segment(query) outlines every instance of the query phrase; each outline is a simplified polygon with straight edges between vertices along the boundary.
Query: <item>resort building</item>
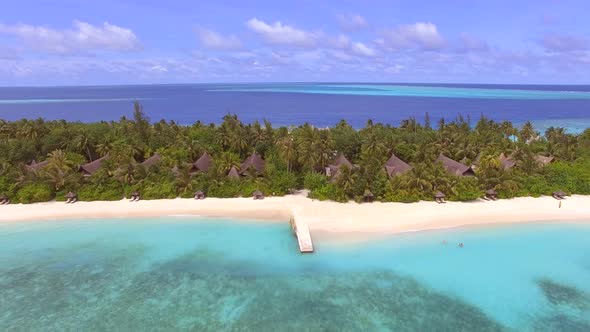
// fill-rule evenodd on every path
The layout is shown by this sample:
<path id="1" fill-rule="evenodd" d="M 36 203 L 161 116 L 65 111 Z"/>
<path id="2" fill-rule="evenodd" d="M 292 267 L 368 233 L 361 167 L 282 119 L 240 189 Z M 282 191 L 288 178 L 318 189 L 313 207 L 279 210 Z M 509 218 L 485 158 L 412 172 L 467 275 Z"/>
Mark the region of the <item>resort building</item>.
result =
<path id="1" fill-rule="evenodd" d="M 32 171 L 37 171 L 47 166 L 50 163 L 46 160 L 38 163 L 34 160 L 33 160 L 30 165 L 25 165 L 27 171 L 31 172 Z"/>
<path id="2" fill-rule="evenodd" d="M 149 168 L 156 165 L 160 163 L 161 159 L 161 155 L 160 155 L 157 153 L 145 160 L 141 163 L 141 165 L 147 168 Z"/>
<path id="3" fill-rule="evenodd" d="M 437 161 L 441 162 L 443 166 L 449 174 L 457 176 L 474 176 L 475 174 L 471 166 L 467 166 L 461 163 L 451 159 L 445 156 L 441 153 L 437 159 Z"/>
<path id="4" fill-rule="evenodd" d="M 342 154 L 340 154 L 334 161 L 334 162 L 326 167 L 325 172 L 326 170 L 326 175 L 329 177 L 335 176 L 341 167 L 345 165 L 346 166 L 350 169 L 354 167 L 352 163 Z"/>
<path id="5" fill-rule="evenodd" d="M 240 179 L 240 175 L 236 167 L 234 166 L 232 166 L 228 173 L 227 177 L 234 179 Z"/>
<path id="6" fill-rule="evenodd" d="M 509 157 L 508 157 L 503 153 L 501 153 L 499 157 L 500 164 L 503 170 L 507 170 L 511 169 L 516 165 L 516 161 Z"/>
<path id="7" fill-rule="evenodd" d="M 82 165 L 79 166 L 79 171 L 85 176 L 89 176 L 93 174 L 99 170 L 102 164 L 102 162 L 108 159 L 108 154 L 104 156 L 89 163 Z"/>
<path id="8" fill-rule="evenodd" d="M 390 178 L 395 176 L 402 175 L 406 173 L 412 169 L 412 166 L 406 163 L 402 160 L 393 154 L 392 155 L 389 159 L 385 164 L 384 167 L 387 174 Z"/>
<path id="9" fill-rule="evenodd" d="M 210 156 L 206 151 L 198 160 L 191 164 L 191 167 L 190 171 L 191 173 L 200 172 L 206 172 L 208 171 L 210 167 L 212 162 L 212 158 Z"/>
<path id="10" fill-rule="evenodd" d="M 260 155 L 255 152 L 245 160 L 241 165 L 239 175 L 245 175 L 249 173 L 247 172 L 253 171 L 257 175 L 262 175 L 265 169 L 265 162 Z"/>
<path id="11" fill-rule="evenodd" d="M 554 161 L 554 157 L 549 156 L 537 155 L 534 158 L 537 163 L 541 166 L 545 166 L 553 162 Z"/>

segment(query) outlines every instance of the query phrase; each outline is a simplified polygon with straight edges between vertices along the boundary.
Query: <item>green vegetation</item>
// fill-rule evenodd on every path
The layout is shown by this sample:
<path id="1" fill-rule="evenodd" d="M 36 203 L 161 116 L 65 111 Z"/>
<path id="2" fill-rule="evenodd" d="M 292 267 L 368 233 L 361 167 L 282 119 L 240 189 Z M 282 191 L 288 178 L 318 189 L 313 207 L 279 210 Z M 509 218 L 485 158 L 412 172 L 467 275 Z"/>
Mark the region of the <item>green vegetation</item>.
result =
<path id="1" fill-rule="evenodd" d="M 471 200 L 481 196 L 486 189 L 496 189 L 500 198 L 547 195 L 558 189 L 570 194 L 590 194 L 590 129 L 579 135 L 568 134 L 561 128 L 550 128 L 541 136 L 529 122 L 519 129 L 508 122 L 497 123 L 483 117 L 474 125 L 460 116 L 453 122 L 439 121 L 437 126 L 422 125 L 414 119 L 403 121 L 399 127 L 368 122 L 364 128 L 356 130 L 343 121 L 328 129 L 319 129 L 307 124 L 301 126 L 273 128 L 269 122 L 244 124 L 234 115 L 226 115 L 220 125 L 196 123 L 187 127 L 162 120 L 152 124 L 145 116 L 140 105 L 136 103 L 133 119 L 122 118 L 118 121 L 92 123 L 34 120 L 0 121 L 0 193 L 9 196 L 15 202 L 25 203 L 61 199 L 68 190 L 77 192 L 80 200 L 117 200 L 137 189 L 147 199 L 182 197 L 192 197 L 195 190 L 204 190 L 208 196 L 225 197 L 248 196 L 257 189 L 268 195 L 283 195 L 294 189 L 309 189 L 313 199 L 342 201 L 353 200 L 362 201 L 364 194 L 370 190 L 376 200 L 407 202 L 432 199 L 433 192 L 441 191 L 451 200 Z M 238 180 L 226 176 L 232 167 L 238 167 L 254 151 L 267 161 L 262 175 L 247 169 Z M 466 165 L 475 164 L 476 177 L 450 175 L 436 159 L 440 153 Z M 390 177 L 383 166 L 393 153 L 414 168 L 404 174 Z M 330 178 L 324 175 L 325 169 L 340 153 L 353 163 L 353 167 L 341 166 L 338 176 Z M 80 165 L 108 155 L 99 170 L 90 176 L 85 176 L 77 169 Z M 212 156 L 212 164 L 207 172 L 194 172 L 190 165 L 205 152 Z M 156 152 L 162 157 L 158 164 L 148 166 L 140 164 Z M 502 153 L 515 162 L 514 167 L 506 168 L 497 157 Z M 555 162 L 544 166 L 535 159 L 539 155 L 554 157 Z M 46 166 L 33 169 L 27 167 L 33 160 L 46 161 Z"/>

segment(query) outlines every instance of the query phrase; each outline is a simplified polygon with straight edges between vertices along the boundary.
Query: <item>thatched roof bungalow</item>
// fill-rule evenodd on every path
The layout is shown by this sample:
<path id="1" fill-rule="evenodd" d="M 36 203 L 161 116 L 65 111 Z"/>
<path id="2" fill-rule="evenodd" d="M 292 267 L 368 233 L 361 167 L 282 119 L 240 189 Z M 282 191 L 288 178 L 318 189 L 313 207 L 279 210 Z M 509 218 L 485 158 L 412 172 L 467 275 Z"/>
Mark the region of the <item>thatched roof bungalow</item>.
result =
<path id="1" fill-rule="evenodd" d="M 400 175 L 402 175 L 406 173 L 412 169 L 412 166 L 411 166 L 393 154 L 392 155 L 389 160 L 385 163 L 384 167 L 388 176 L 390 177 L 394 177 Z"/>
<path id="2" fill-rule="evenodd" d="M 536 155 L 534 158 L 537 163 L 542 166 L 545 166 L 553 162 L 554 161 L 554 157 L 550 156 Z"/>
<path id="3" fill-rule="evenodd" d="M 261 174 L 264 172 L 265 168 L 265 162 L 262 158 L 258 153 L 255 152 L 250 156 L 241 164 L 240 169 L 240 174 L 243 175 L 247 174 L 247 173 L 250 169 L 254 170 L 257 174 Z"/>
<path id="4" fill-rule="evenodd" d="M 229 178 L 236 179 L 240 179 L 240 175 L 236 167 L 234 166 L 233 165 L 227 175 Z"/>
<path id="5" fill-rule="evenodd" d="M 82 165 L 79 166 L 79 171 L 83 173 L 84 176 L 89 176 L 93 174 L 99 170 L 102 164 L 102 162 L 108 159 L 108 155 L 106 155 L 102 157 L 86 164 Z"/>
<path id="6" fill-rule="evenodd" d="M 210 167 L 212 162 L 212 158 L 210 156 L 206 151 L 205 153 L 203 153 L 201 157 L 191 165 L 191 172 L 206 172 L 208 171 Z"/>
<path id="7" fill-rule="evenodd" d="M 509 157 L 508 157 L 503 153 L 501 153 L 498 159 L 499 159 L 502 169 L 507 170 L 511 169 L 516 165 L 516 161 Z"/>
<path id="8" fill-rule="evenodd" d="M 437 161 L 441 162 L 443 166 L 449 174 L 457 176 L 474 176 L 475 174 L 471 166 L 467 166 L 461 163 L 451 159 L 445 156 L 441 153 L 437 159 Z"/>
<path id="9" fill-rule="evenodd" d="M 45 167 L 49 164 L 49 161 L 46 160 L 38 163 L 34 160 L 33 160 L 30 165 L 25 165 L 27 171 L 37 171 Z"/>
<path id="10" fill-rule="evenodd" d="M 350 170 L 354 167 L 352 163 L 342 154 L 340 154 L 332 163 L 326 167 L 326 175 L 328 176 L 332 176 L 336 177 L 336 175 L 338 171 L 342 166 L 347 166 Z"/>
<path id="11" fill-rule="evenodd" d="M 156 165 L 160 163 L 161 159 L 161 155 L 160 155 L 157 153 L 156 153 L 149 158 L 145 160 L 140 164 L 144 166 L 144 167 L 149 168 Z"/>

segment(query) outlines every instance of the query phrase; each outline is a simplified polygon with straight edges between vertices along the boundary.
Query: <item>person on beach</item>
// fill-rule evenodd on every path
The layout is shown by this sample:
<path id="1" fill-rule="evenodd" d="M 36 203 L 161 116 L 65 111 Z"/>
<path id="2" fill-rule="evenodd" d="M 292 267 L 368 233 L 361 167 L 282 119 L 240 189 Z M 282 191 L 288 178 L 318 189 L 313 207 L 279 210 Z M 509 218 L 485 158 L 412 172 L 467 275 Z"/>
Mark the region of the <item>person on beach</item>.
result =
<path id="1" fill-rule="evenodd" d="M 563 201 L 559 201 L 559 208 L 561 208 L 562 202 Z"/>

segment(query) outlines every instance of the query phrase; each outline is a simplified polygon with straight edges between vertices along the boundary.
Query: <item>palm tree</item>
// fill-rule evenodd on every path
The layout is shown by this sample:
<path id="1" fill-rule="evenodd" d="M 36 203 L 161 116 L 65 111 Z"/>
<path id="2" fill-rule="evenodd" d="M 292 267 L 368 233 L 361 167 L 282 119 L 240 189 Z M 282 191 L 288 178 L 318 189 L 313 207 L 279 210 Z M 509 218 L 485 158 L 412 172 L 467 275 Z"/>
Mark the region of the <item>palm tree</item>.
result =
<path id="1" fill-rule="evenodd" d="M 537 134 L 533 126 L 533 124 L 529 121 L 527 121 L 523 126 L 520 132 L 520 136 L 523 142 L 528 143 L 535 137 L 537 136 Z"/>
<path id="2" fill-rule="evenodd" d="M 287 171 L 290 172 L 292 164 L 297 161 L 296 147 L 292 136 L 288 135 L 288 136 L 284 137 L 279 141 L 277 142 L 277 146 L 279 150 L 280 157 L 284 159 L 287 163 Z"/>
<path id="3" fill-rule="evenodd" d="M 47 180 L 53 187 L 57 191 L 59 191 L 65 186 L 68 179 L 72 174 L 73 170 L 73 166 L 71 162 L 67 159 L 66 154 L 61 150 L 56 150 L 48 154 L 48 159 L 47 157 L 48 165 L 42 170 L 42 174 L 47 178 Z"/>

